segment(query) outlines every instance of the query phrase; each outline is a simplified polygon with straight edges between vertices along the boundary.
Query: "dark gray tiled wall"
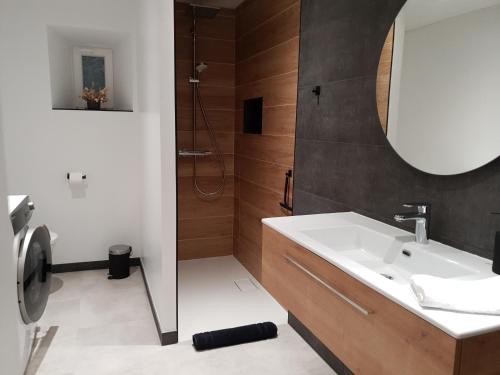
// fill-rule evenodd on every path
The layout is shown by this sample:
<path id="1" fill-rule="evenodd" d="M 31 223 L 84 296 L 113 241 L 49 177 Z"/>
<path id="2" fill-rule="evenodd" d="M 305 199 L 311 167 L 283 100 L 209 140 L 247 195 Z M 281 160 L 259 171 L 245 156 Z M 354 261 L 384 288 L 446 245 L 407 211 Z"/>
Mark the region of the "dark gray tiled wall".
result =
<path id="1" fill-rule="evenodd" d="M 299 82 L 295 164 L 294 215 L 352 210 L 370 217 L 407 229 L 414 228 L 411 224 L 399 225 L 392 220 L 393 214 L 401 210 L 401 203 L 409 201 L 430 201 L 433 205 L 431 238 L 491 259 L 495 231 L 500 230 L 500 218 L 489 215 L 492 210 L 500 211 L 500 159 L 472 172 L 455 176 L 434 176 L 419 171 L 410 166 L 398 156 L 387 141 L 379 123 L 376 105 L 376 75 L 380 53 L 387 33 L 404 0 L 302 0 Z M 319 104 L 312 91 L 317 84 L 322 88 Z"/>

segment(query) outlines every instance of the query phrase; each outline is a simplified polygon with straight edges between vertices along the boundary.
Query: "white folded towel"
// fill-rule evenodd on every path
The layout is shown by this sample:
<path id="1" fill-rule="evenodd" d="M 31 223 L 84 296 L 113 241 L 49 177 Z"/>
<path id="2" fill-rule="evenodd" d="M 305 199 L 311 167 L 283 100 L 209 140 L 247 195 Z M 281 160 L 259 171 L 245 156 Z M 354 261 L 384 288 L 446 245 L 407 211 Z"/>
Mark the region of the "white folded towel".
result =
<path id="1" fill-rule="evenodd" d="M 426 275 L 415 275 L 411 277 L 411 286 L 421 306 L 459 312 L 494 315 L 500 315 L 500 276 L 477 280 L 461 280 L 447 279 Z"/>

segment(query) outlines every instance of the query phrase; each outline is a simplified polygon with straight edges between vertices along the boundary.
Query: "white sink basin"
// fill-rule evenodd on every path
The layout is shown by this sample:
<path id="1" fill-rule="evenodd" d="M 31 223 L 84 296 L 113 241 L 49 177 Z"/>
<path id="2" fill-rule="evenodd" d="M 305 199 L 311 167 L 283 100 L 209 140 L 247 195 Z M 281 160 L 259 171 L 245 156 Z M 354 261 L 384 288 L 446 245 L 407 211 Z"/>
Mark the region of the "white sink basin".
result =
<path id="1" fill-rule="evenodd" d="M 420 306 L 410 285 L 410 276 L 417 274 L 426 274 L 444 278 L 455 278 L 464 280 L 494 277 L 491 261 L 431 240 L 427 245 L 416 244 L 414 234 L 352 212 L 339 213 L 285 217 L 263 219 L 263 224 L 273 229 L 303 247 L 306 251 L 310 251 L 339 268 L 354 278 L 440 328 L 455 338 L 464 338 L 500 329 L 500 316 L 490 316 L 460 313 L 433 309 L 425 309 Z"/>
<path id="2" fill-rule="evenodd" d="M 396 245 L 398 251 L 402 244 L 393 237 L 387 236 L 377 232 L 361 226 L 343 226 L 336 227 L 308 230 L 301 231 L 302 233 L 332 249 L 332 251 L 342 251 L 346 255 L 352 256 L 359 260 L 372 260 L 376 259 L 381 260 L 387 255 L 387 251 Z"/>
<path id="3" fill-rule="evenodd" d="M 412 236 L 390 236 L 362 226 L 355 225 L 317 229 L 299 231 L 311 239 L 318 242 L 327 247 L 329 251 L 338 253 L 388 279 L 401 283 L 408 283 L 411 276 L 415 274 L 426 274 L 444 278 L 465 277 L 479 274 L 478 270 L 449 259 L 440 254 L 436 244 L 431 244 L 424 247 L 415 246 L 410 243 Z"/>

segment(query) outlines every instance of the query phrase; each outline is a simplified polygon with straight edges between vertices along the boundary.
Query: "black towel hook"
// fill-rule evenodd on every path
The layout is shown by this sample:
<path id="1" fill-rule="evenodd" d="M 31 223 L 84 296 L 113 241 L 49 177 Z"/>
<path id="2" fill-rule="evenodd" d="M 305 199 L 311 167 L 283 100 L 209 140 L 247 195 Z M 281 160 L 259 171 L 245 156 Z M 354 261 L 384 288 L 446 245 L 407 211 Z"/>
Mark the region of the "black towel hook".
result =
<path id="1" fill-rule="evenodd" d="M 319 100 L 321 93 L 321 86 L 318 85 L 311 91 L 316 95 L 317 99 L 317 104 L 319 104 Z"/>

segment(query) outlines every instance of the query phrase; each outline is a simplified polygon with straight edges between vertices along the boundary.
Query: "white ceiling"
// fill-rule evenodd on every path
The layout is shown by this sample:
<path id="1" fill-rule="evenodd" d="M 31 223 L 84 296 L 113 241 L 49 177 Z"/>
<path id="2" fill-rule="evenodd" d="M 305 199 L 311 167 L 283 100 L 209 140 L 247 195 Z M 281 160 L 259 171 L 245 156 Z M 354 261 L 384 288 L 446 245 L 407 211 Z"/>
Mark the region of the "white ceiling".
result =
<path id="1" fill-rule="evenodd" d="M 240 4 L 244 2 L 246 0 L 176 0 L 179 2 L 187 3 L 191 3 L 199 5 L 216 7 L 233 9 L 237 8 Z"/>
<path id="2" fill-rule="evenodd" d="M 403 8 L 406 27 L 407 30 L 410 30 L 428 25 L 449 18 L 458 16 L 472 11 L 481 9 L 500 4 L 500 0 L 409 0 Z"/>

